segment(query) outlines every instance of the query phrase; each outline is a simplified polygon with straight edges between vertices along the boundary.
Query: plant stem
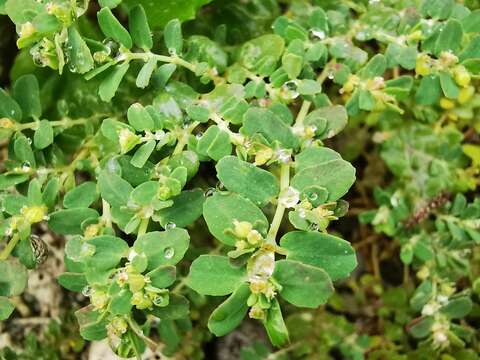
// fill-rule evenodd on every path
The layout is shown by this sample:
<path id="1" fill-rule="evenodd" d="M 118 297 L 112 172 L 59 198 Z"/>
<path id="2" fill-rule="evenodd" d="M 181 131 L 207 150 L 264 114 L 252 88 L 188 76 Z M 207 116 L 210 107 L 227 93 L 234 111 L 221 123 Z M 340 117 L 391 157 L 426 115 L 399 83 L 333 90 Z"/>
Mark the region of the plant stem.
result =
<path id="1" fill-rule="evenodd" d="M 145 219 L 142 219 L 140 224 L 137 236 L 140 236 L 146 233 L 148 227 L 149 221 L 151 219 L 147 218 L 143 218 Z"/>
<path id="2" fill-rule="evenodd" d="M 189 137 L 191 133 L 199 124 L 200 123 L 196 121 L 192 123 L 192 124 L 182 131 L 182 134 L 177 143 L 175 148 L 173 152 L 173 155 L 180 154 L 183 150 L 183 149 L 188 142 Z"/>
<path id="3" fill-rule="evenodd" d="M 306 100 L 304 101 L 303 101 L 302 105 L 297 115 L 296 122 L 295 120 L 295 125 L 302 125 L 305 117 L 306 117 L 307 114 L 311 104 L 311 102 Z"/>
<path id="4" fill-rule="evenodd" d="M 282 221 L 285 210 L 285 206 L 279 202 L 276 209 L 269 231 L 266 238 L 267 243 L 275 245 L 276 243 L 276 237 Z M 280 194 L 287 190 L 289 186 L 290 176 L 290 163 L 285 163 L 281 165 L 280 176 Z"/>
<path id="5" fill-rule="evenodd" d="M 0 254 L 0 261 L 6 260 L 9 256 L 10 254 L 13 250 L 20 239 L 19 235 L 18 234 L 14 234 L 12 238 Z"/>
<path id="6" fill-rule="evenodd" d="M 136 322 L 129 316 L 128 315 L 127 320 L 127 321 L 130 327 L 136 335 L 146 342 L 146 343 L 150 348 L 153 352 L 158 347 L 157 343 L 145 335 L 142 330 Z"/>

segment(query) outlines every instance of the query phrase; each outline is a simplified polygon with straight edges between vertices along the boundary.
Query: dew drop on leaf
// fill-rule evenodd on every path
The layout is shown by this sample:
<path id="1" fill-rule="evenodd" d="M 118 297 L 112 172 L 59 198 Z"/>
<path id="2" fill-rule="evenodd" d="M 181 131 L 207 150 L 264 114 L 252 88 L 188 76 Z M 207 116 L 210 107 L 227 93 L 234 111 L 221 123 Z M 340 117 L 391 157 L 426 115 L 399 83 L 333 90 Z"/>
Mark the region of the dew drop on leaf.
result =
<path id="1" fill-rule="evenodd" d="M 166 249 L 165 247 L 164 253 L 164 257 L 167 259 L 171 259 L 174 255 L 175 252 L 173 248 L 171 247 L 167 247 Z"/>
<path id="2" fill-rule="evenodd" d="M 165 225 L 165 230 L 170 230 L 176 228 L 176 224 L 172 222 L 170 222 Z"/>
<path id="3" fill-rule="evenodd" d="M 204 192 L 204 196 L 207 197 L 209 197 L 213 195 L 216 191 L 216 189 L 214 188 L 210 188 L 208 189 Z"/>
<path id="4" fill-rule="evenodd" d="M 87 285 L 88 286 L 85 286 L 82 290 L 82 295 L 87 296 L 85 297 L 89 297 L 93 292 L 93 291 L 92 287 Z"/>

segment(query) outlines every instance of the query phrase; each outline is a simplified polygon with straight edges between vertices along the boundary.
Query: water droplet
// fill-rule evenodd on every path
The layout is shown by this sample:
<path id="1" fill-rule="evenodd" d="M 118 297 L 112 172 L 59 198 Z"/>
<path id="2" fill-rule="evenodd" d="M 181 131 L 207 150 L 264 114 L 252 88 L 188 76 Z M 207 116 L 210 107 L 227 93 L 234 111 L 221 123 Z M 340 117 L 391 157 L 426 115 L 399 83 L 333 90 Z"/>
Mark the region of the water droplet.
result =
<path id="1" fill-rule="evenodd" d="M 165 230 L 170 230 L 176 228 L 176 224 L 172 222 L 170 222 L 165 225 Z"/>
<path id="2" fill-rule="evenodd" d="M 312 193 L 308 196 L 309 198 L 309 200 L 314 201 L 318 199 L 318 194 L 316 193 Z"/>
<path id="3" fill-rule="evenodd" d="M 159 306 L 163 305 L 165 301 L 165 296 L 161 295 L 158 295 L 154 297 L 153 301 L 154 305 Z"/>
<path id="4" fill-rule="evenodd" d="M 321 40 L 325 39 L 326 35 L 324 31 L 322 30 L 318 30 L 312 29 L 311 31 L 311 35 Z"/>
<path id="5" fill-rule="evenodd" d="M 166 259 L 170 259 L 173 258 L 175 252 L 173 248 L 172 247 L 168 247 L 164 249 L 164 256 Z"/>
<path id="6" fill-rule="evenodd" d="M 31 167 L 31 166 L 30 162 L 26 161 L 22 163 L 21 167 L 23 171 L 29 171 Z"/>
<path id="7" fill-rule="evenodd" d="M 331 80 L 334 79 L 334 75 L 333 71 L 330 70 L 328 73 L 327 77 L 329 77 L 327 78 Z"/>
<path id="8" fill-rule="evenodd" d="M 204 196 L 207 197 L 209 197 L 213 195 L 215 195 L 213 194 L 217 191 L 216 190 L 215 188 L 209 188 L 204 192 Z"/>
<path id="9" fill-rule="evenodd" d="M 286 208 L 291 208 L 295 206 L 299 201 L 299 191 L 292 187 L 289 187 L 281 193 L 278 201 L 279 203 L 280 204 Z"/>
<path id="10" fill-rule="evenodd" d="M 88 286 L 88 285 L 84 287 L 81 292 L 82 292 L 82 296 L 83 295 L 86 297 L 88 297 L 92 295 L 94 291 L 91 286 Z"/>
<path id="11" fill-rule="evenodd" d="M 116 158 L 112 158 L 108 160 L 106 164 L 106 170 L 111 173 L 118 174 L 120 174 L 121 170 L 120 164 Z"/>
<path id="12" fill-rule="evenodd" d="M 304 208 L 300 208 L 299 210 L 298 208 L 298 213 L 301 218 L 305 218 L 306 216 L 306 210 Z"/>
<path id="13" fill-rule="evenodd" d="M 219 190 L 223 190 L 225 189 L 225 185 L 220 181 L 219 181 L 216 186 L 217 189 Z"/>
<path id="14" fill-rule="evenodd" d="M 198 141 L 199 140 L 202 138 L 203 134 L 204 133 L 200 132 L 196 134 L 195 137 Z"/>
<path id="15" fill-rule="evenodd" d="M 29 138 L 27 138 L 27 142 L 31 145 L 32 144 L 32 140 Z"/>
<path id="16" fill-rule="evenodd" d="M 308 229 L 308 230 L 313 231 L 318 231 L 319 227 L 319 225 L 315 223 L 311 223 Z"/>
<path id="17" fill-rule="evenodd" d="M 168 51 L 171 56 L 175 56 L 176 55 L 176 51 L 175 48 L 169 48 Z"/>

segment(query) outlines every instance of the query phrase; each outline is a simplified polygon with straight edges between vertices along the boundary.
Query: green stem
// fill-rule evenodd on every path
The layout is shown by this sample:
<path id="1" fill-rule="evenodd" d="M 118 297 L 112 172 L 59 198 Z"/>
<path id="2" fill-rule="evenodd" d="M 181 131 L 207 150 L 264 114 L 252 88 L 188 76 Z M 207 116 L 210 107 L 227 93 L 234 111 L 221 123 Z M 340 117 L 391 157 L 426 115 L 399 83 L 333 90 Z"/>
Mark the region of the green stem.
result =
<path id="1" fill-rule="evenodd" d="M 295 123 L 295 125 L 302 125 L 305 117 L 306 117 L 307 114 L 311 104 L 311 102 L 306 100 L 304 101 L 303 101 L 302 105 L 298 113 Z"/>
<path id="2" fill-rule="evenodd" d="M 269 231 L 266 238 L 267 242 L 273 245 L 276 245 L 276 237 L 282 221 L 283 220 L 283 216 L 285 212 L 285 207 L 279 202 L 276 209 Z M 280 176 L 280 194 L 287 190 L 289 186 L 290 176 L 290 164 L 286 163 L 281 165 Z"/>
<path id="3" fill-rule="evenodd" d="M 150 347 L 150 348 L 153 352 L 158 347 L 157 343 L 145 335 L 142 330 L 136 322 L 129 316 L 128 315 L 127 320 L 127 321 L 130 327 L 136 335 L 146 342 L 145 343 Z"/>
<path id="4" fill-rule="evenodd" d="M 149 221 L 151 219 L 147 218 L 143 218 L 145 219 L 142 219 L 140 224 L 137 236 L 140 236 L 146 233 L 148 227 Z"/>
<path id="5" fill-rule="evenodd" d="M 220 129 L 228 133 L 231 141 L 235 144 L 240 145 L 244 143 L 245 142 L 245 138 L 241 134 L 231 131 L 228 126 L 228 122 L 223 119 L 216 113 L 211 113 L 210 116 L 211 120 L 212 120 L 218 125 Z"/>
<path id="6" fill-rule="evenodd" d="M 13 250 L 20 239 L 20 238 L 18 234 L 14 234 L 12 238 L 0 254 L 0 261 L 6 260 L 9 256 Z"/>
<path id="7" fill-rule="evenodd" d="M 189 137 L 191 133 L 199 124 L 200 123 L 196 121 L 192 123 L 192 124 L 182 131 L 182 134 L 177 143 L 175 148 L 173 152 L 173 155 L 180 154 L 183 150 L 183 149 L 188 142 Z"/>

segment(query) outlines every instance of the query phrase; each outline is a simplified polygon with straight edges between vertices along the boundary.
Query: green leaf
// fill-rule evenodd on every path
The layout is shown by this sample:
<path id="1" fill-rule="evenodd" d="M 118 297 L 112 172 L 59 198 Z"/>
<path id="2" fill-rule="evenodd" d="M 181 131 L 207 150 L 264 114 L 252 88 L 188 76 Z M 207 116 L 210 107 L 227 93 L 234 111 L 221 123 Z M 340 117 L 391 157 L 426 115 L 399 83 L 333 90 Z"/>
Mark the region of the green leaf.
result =
<path id="1" fill-rule="evenodd" d="M 128 121 L 130 125 L 134 127 L 137 131 L 152 130 L 154 129 L 154 122 L 152 118 L 146 109 L 142 105 L 138 103 L 134 103 L 128 108 L 127 115 Z"/>
<path id="2" fill-rule="evenodd" d="M 47 120 L 42 120 L 37 124 L 39 124 L 37 129 L 34 134 L 34 144 L 37 149 L 43 149 L 47 147 L 53 143 L 54 138 L 53 129 L 49 121 Z"/>
<path id="3" fill-rule="evenodd" d="M 124 0 L 123 3 L 130 7 L 139 4 L 143 6 L 147 15 L 150 25 L 155 28 L 162 28 L 169 20 L 176 18 L 181 21 L 190 20 L 194 18 L 198 8 L 212 1 L 213 0 L 174 0 L 158 2 L 153 2 L 150 0 Z"/>
<path id="4" fill-rule="evenodd" d="M 268 75 L 275 70 L 277 61 L 279 60 L 283 53 L 285 44 L 283 39 L 279 35 L 273 34 L 267 34 L 251 40 L 243 44 L 240 51 L 239 59 L 239 63 L 248 69 L 257 71 L 256 72 Z"/>
<path id="5" fill-rule="evenodd" d="M 20 263 L 17 259 L 13 258 L 8 260 L 0 261 L 0 296 L 4 296 L 8 297 L 20 295 L 24 290 L 27 284 L 28 275 L 25 266 Z"/>
<path id="6" fill-rule="evenodd" d="M 293 149 L 298 147 L 298 139 L 292 132 L 289 126 L 288 126 L 273 112 L 264 108 L 252 107 L 245 113 L 243 126 L 240 131 L 245 134 L 251 136 L 257 133 L 259 133 L 265 137 L 270 143 L 277 141 L 286 148 Z"/>
<path id="7" fill-rule="evenodd" d="M 85 207 L 89 207 L 92 203 L 98 199 L 97 186 L 95 183 L 87 181 L 74 188 L 66 193 L 64 197 L 63 204 L 65 208 Z"/>
<path id="8" fill-rule="evenodd" d="M 147 20 L 147 16 L 144 9 L 142 5 L 139 5 L 132 7 L 129 12 L 129 27 L 130 33 L 134 43 L 136 46 L 145 50 L 151 49 L 153 46 L 153 41 L 151 31 Z"/>
<path id="9" fill-rule="evenodd" d="M 35 167 L 36 165 L 35 157 L 30 144 L 30 140 L 24 135 L 19 135 L 15 140 L 13 146 L 15 155 L 19 161 L 26 162 L 32 167 Z"/>
<path id="10" fill-rule="evenodd" d="M 176 278 L 176 270 L 175 266 L 165 265 L 167 266 L 160 266 L 146 274 L 151 280 L 151 285 L 158 288 L 163 289 L 161 288 L 166 288 L 174 283 Z"/>
<path id="11" fill-rule="evenodd" d="M 106 235 L 101 235 L 88 240 L 88 244 L 92 245 L 96 248 L 94 254 L 84 260 L 90 271 L 96 272 L 115 268 L 123 257 L 125 257 L 129 248 L 127 243 L 122 239 L 114 236 Z"/>
<path id="12" fill-rule="evenodd" d="M 15 174 L 7 175 L 4 174 L 0 175 L 0 190 L 4 190 L 10 187 L 24 182 L 28 180 L 29 179 L 29 175 L 23 174 Z"/>
<path id="13" fill-rule="evenodd" d="M 452 299 L 445 305 L 439 311 L 446 316 L 451 319 L 460 319 L 464 317 L 469 314 L 472 309 L 473 305 L 471 299 L 467 296 L 464 296 Z"/>
<path id="14" fill-rule="evenodd" d="M 421 318 L 420 321 L 416 322 L 414 325 L 409 328 L 409 332 L 411 333 L 413 337 L 419 339 L 427 337 L 431 333 L 431 329 L 435 321 L 433 317 L 429 316 L 427 317 Z"/>
<path id="15" fill-rule="evenodd" d="M 97 211 L 93 209 L 82 207 L 77 207 L 63 210 L 59 210 L 52 213 L 49 216 L 48 224 L 51 230 L 57 233 L 63 235 L 72 234 L 81 234 L 83 233 L 81 225 L 85 220 L 90 219 L 96 219 L 100 216 Z"/>
<path id="16" fill-rule="evenodd" d="M 103 199 L 107 201 L 111 205 L 117 207 L 124 205 L 127 203 L 131 192 L 133 189 L 131 185 L 125 180 L 115 174 L 104 171 L 100 173 L 98 179 L 98 183 L 101 195 Z"/>
<path id="17" fill-rule="evenodd" d="M 165 87 L 168 81 L 176 69 L 176 64 L 167 63 L 162 65 L 155 71 L 152 81 L 156 87 L 161 89 Z"/>
<path id="18" fill-rule="evenodd" d="M 132 292 L 126 289 L 121 289 L 116 293 L 111 296 L 111 300 L 109 306 L 109 310 L 112 314 L 117 315 L 126 315 L 131 313 L 133 305 L 131 303 L 131 299 L 133 295 Z"/>
<path id="19" fill-rule="evenodd" d="M 192 224 L 202 215 L 205 198 L 203 191 L 199 190 L 190 190 L 182 192 L 178 195 L 171 198 L 173 205 L 167 208 L 161 209 L 156 212 L 154 217 L 157 222 L 158 220 L 164 229 L 169 224 L 175 224 L 179 227 L 185 227 Z"/>
<path id="20" fill-rule="evenodd" d="M 281 285 L 280 295 L 286 300 L 295 306 L 315 308 L 320 305 L 325 304 L 334 291 L 330 278 L 327 273 L 323 270 L 313 266 L 302 264 L 301 262 L 289 260 L 280 260 L 275 263 L 275 270 L 273 274 L 274 279 Z"/>
<path id="21" fill-rule="evenodd" d="M 347 124 L 347 120 L 348 118 L 346 108 L 340 105 L 334 105 L 330 106 L 322 107 L 313 111 L 307 115 L 304 121 L 304 125 L 313 125 L 317 127 L 317 131 L 319 131 L 320 127 L 318 123 L 320 119 L 326 119 L 326 126 L 323 126 L 320 136 L 321 139 L 330 138 L 334 136 L 344 129 Z"/>
<path id="22" fill-rule="evenodd" d="M 169 302 L 168 306 L 164 307 L 153 307 L 152 314 L 162 320 L 172 320 L 181 319 L 187 317 L 189 313 L 189 303 L 187 299 L 183 296 L 170 293 L 169 298 Z"/>
<path id="23" fill-rule="evenodd" d="M 331 235 L 317 232 L 293 231 L 284 235 L 280 241 L 280 245 L 288 251 L 286 259 L 299 261 L 309 265 L 320 267 L 326 271 L 332 280 L 345 278 L 354 270 L 357 265 L 355 251 L 347 241 Z"/>
<path id="24" fill-rule="evenodd" d="M 94 66 L 94 61 L 90 51 L 85 41 L 81 36 L 78 31 L 73 25 L 68 28 L 68 44 L 66 48 L 66 52 L 69 64 L 70 70 L 71 71 L 76 73 L 83 74 L 91 70 Z"/>
<path id="25" fill-rule="evenodd" d="M 80 309 L 75 312 L 76 317 L 80 328 L 80 335 L 85 339 L 91 341 L 98 341 L 103 339 L 107 337 L 107 330 L 108 320 L 101 316 L 101 313 L 95 310 L 92 304 L 88 306 Z"/>
<path id="26" fill-rule="evenodd" d="M 187 278 L 187 285 L 197 292 L 203 295 L 207 295 L 220 296 L 230 294 L 241 284 L 246 281 L 246 271 L 244 267 L 235 267 L 231 265 L 228 257 L 216 255 L 202 255 L 194 260 L 190 268 L 190 272 Z"/>
<path id="27" fill-rule="evenodd" d="M 268 310 L 267 317 L 264 322 L 264 326 L 267 331 L 267 333 L 272 344 L 277 347 L 282 346 L 289 342 L 289 337 L 288 330 L 284 322 L 280 306 L 277 299 L 275 297 L 272 302 L 271 306 Z"/>
<path id="28" fill-rule="evenodd" d="M 441 90 L 440 80 L 438 76 L 434 75 L 428 75 L 423 77 L 421 81 L 416 94 L 415 99 L 418 104 L 425 105 L 432 105 L 438 103 L 441 96 L 442 88 Z"/>
<path id="29" fill-rule="evenodd" d="M 462 44 L 463 32 L 461 23 L 455 19 L 449 19 L 441 30 L 436 42 L 435 47 L 435 52 L 438 56 L 442 52 L 451 52 L 457 54 Z"/>
<path id="30" fill-rule="evenodd" d="M 144 206 L 152 203 L 153 201 L 157 197 L 158 191 L 160 185 L 158 181 L 148 181 L 141 184 L 132 191 L 130 195 L 131 200 L 138 205 Z"/>
<path id="31" fill-rule="evenodd" d="M 0 88 L 0 116 L 18 121 L 22 121 L 22 110 L 20 106 L 7 92 Z"/>
<path id="32" fill-rule="evenodd" d="M 342 159 L 335 159 L 312 166 L 307 167 L 296 173 L 291 182 L 292 186 L 301 192 L 306 188 L 312 186 L 320 186 L 325 188 L 328 190 L 329 194 L 328 200 L 333 201 L 337 200 L 346 194 L 355 181 L 355 168 L 348 162 Z"/>
<path id="33" fill-rule="evenodd" d="M 480 32 L 480 9 L 479 9 L 472 11 L 469 15 L 462 19 L 461 22 L 463 30 L 467 33 L 476 33 Z"/>
<path id="34" fill-rule="evenodd" d="M 20 106 L 22 110 L 24 119 L 26 117 L 40 118 L 42 112 L 42 108 L 40 100 L 40 94 L 39 85 L 36 77 L 32 74 L 28 74 L 22 76 L 16 80 L 13 86 L 13 96 L 16 101 Z"/>
<path id="35" fill-rule="evenodd" d="M 254 203 L 238 194 L 232 193 L 216 193 L 205 201 L 203 208 L 203 214 L 209 230 L 212 235 L 220 241 L 228 245 L 234 246 L 237 239 L 232 233 L 234 226 L 234 221 L 245 221 L 251 223 L 255 229 L 265 236 L 268 229 L 268 221 L 263 213 Z"/>
<path id="36" fill-rule="evenodd" d="M 118 6 L 122 1 L 123 0 L 99 0 L 99 3 L 101 7 L 105 7 L 114 8 Z"/>
<path id="37" fill-rule="evenodd" d="M 226 188 L 230 191 L 238 193 L 251 200 L 259 206 L 263 206 L 278 195 L 280 188 L 277 178 L 269 172 L 258 167 L 253 164 L 240 160 L 234 156 L 226 156 L 219 161 L 216 166 L 217 174 L 218 179 L 223 183 Z"/>
<path id="38" fill-rule="evenodd" d="M 148 160 L 150 156 L 154 150 L 156 145 L 156 141 L 154 140 L 149 140 L 138 148 L 135 153 L 130 162 L 132 165 L 138 168 L 142 168 Z"/>
<path id="39" fill-rule="evenodd" d="M 101 30 L 105 36 L 109 37 L 118 42 L 127 48 L 132 48 L 132 38 L 128 32 L 121 24 L 112 13 L 109 8 L 105 7 L 100 10 L 97 15 L 98 22 Z"/>
<path id="40" fill-rule="evenodd" d="M 80 273 L 68 272 L 60 274 L 57 280 L 61 286 L 68 290 L 76 292 L 81 292 L 88 284 L 88 283 L 84 274 Z"/>
<path id="41" fill-rule="evenodd" d="M 298 80 L 297 86 L 297 90 L 299 94 L 304 95 L 314 95 L 321 92 L 322 91 L 322 87 L 320 83 L 314 80 L 308 79 L 304 79 L 302 80 Z"/>
<path id="42" fill-rule="evenodd" d="M 333 150 L 329 148 L 325 147 L 308 147 L 300 153 L 295 156 L 295 172 L 298 173 L 305 169 L 309 167 L 318 165 L 332 160 L 341 159 L 340 154 Z"/>
<path id="43" fill-rule="evenodd" d="M 157 65 L 157 61 L 154 57 L 145 63 L 142 68 L 138 74 L 136 81 L 136 86 L 140 88 L 145 88 L 149 85 L 153 72 L 154 72 Z"/>
<path id="44" fill-rule="evenodd" d="M 218 126 L 214 125 L 209 127 L 199 140 L 197 146 L 197 150 L 201 155 L 208 156 L 214 160 L 217 161 L 228 155 L 230 155 L 232 151 L 232 147 L 229 136 L 227 132 L 222 130 Z"/>
<path id="45" fill-rule="evenodd" d="M 175 228 L 160 232 L 156 231 L 147 233 L 138 237 L 133 247 L 137 253 L 146 253 L 148 260 L 148 270 L 152 270 L 162 265 L 174 265 L 182 259 L 189 246 L 189 241 L 190 239 L 187 231 L 179 228 Z"/>
<path id="46" fill-rule="evenodd" d="M 285 53 L 285 54 L 282 58 L 282 67 L 285 71 L 290 79 L 295 79 L 300 75 L 303 65 L 303 57 L 293 53 Z"/>
<path id="47" fill-rule="evenodd" d="M 186 109 L 187 114 L 194 120 L 203 123 L 208 122 L 209 118 L 209 110 L 206 108 L 202 106 L 198 105 L 189 105 Z"/>
<path id="48" fill-rule="evenodd" d="M 362 70 L 359 72 L 362 77 L 369 79 L 373 79 L 373 78 L 378 76 L 382 76 L 386 70 L 387 66 L 387 64 L 385 56 L 381 54 L 376 54 L 376 55 L 372 57 Z"/>
<path id="49" fill-rule="evenodd" d="M 11 301 L 6 297 L 0 296 L 0 321 L 2 321 L 8 319 L 11 314 L 12 314 L 15 308 L 15 307 Z"/>
<path id="50" fill-rule="evenodd" d="M 234 291 L 232 295 L 214 310 L 208 320 L 208 328 L 215 336 L 222 336 L 227 334 L 236 328 L 242 321 L 248 310 L 247 301 L 250 294 L 249 284 L 243 283 Z"/>
<path id="51" fill-rule="evenodd" d="M 447 98 L 454 99 L 458 97 L 460 91 L 453 78 L 446 72 L 442 72 L 439 74 L 440 80 L 440 84 L 444 94 Z"/>
<path id="52" fill-rule="evenodd" d="M 116 65 L 109 73 L 101 83 L 99 87 L 99 96 L 103 101 L 108 102 L 114 97 L 117 90 L 123 78 L 128 70 L 130 65 L 128 62 L 124 62 L 124 63 L 120 65 Z"/>
<path id="53" fill-rule="evenodd" d="M 177 54 L 177 55 L 182 53 L 183 45 L 183 39 L 180 20 L 176 19 L 171 19 L 166 25 L 164 29 L 164 38 L 165 44 L 170 54 Z"/>

